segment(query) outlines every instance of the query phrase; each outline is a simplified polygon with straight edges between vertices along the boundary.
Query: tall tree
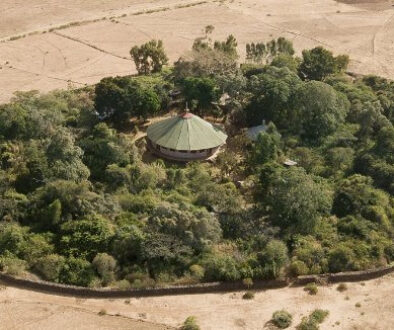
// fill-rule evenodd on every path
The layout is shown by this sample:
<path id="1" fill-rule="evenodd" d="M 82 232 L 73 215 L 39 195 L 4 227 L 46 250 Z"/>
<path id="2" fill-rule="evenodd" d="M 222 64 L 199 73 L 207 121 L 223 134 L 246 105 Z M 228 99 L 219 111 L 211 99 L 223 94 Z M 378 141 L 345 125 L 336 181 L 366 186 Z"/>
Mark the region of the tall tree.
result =
<path id="1" fill-rule="evenodd" d="M 344 122 L 349 109 L 350 104 L 345 95 L 336 91 L 330 86 L 322 82 L 314 81 L 300 84 L 295 94 L 293 113 L 293 121 L 289 122 L 289 126 L 294 132 L 299 133 L 311 140 L 318 140 L 332 133 L 338 128 L 340 124 Z"/>
<path id="2" fill-rule="evenodd" d="M 347 55 L 341 55 L 334 57 L 332 52 L 320 46 L 314 48 L 310 50 L 304 50 L 302 53 L 303 60 L 302 61 L 299 68 L 299 74 L 301 78 L 309 80 L 317 80 L 321 81 L 327 76 L 331 74 L 340 72 L 346 70 L 349 62 L 349 59 Z"/>
<path id="3" fill-rule="evenodd" d="M 165 52 L 162 40 L 150 40 L 150 41 L 140 46 L 135 46 L 131 48 L 130 52 L 131 56 L 134 61 L 137 70 L 139 74 L 148 74 L 158 72 L 160 72 L 164 65 L 168 64 L 168 58 Z"/>

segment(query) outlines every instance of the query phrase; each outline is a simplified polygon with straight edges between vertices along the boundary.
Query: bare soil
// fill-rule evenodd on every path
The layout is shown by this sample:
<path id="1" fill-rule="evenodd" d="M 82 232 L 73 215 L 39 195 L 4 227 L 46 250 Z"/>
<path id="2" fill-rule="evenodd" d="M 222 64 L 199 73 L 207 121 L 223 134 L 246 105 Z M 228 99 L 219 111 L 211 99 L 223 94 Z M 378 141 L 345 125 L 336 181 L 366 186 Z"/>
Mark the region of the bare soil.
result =
<path id="1" fill-rule="evenodd" d="M 350 71 L 365 74 L 372 73 L 394 79 L 393 53 L 394 49 L 394 8 L 391 1 L 381 0 L 344 0 L 347 4 L 331 0 L 224 0 L 220 1 L 208 0 L 198 5 L 198 0 L 42 0 L 2 0 L 0 4 L 0 68 L 0 103 L 8 101 L 15 91 L 36 89 L 44 92 L 58 88 L 77 87 L 95 83 L 105 76 L 130 74 L 136 71 L 128 53 L 131 47 L 154 38 L 163 39 L 170 60 L 174 61 L 191 47 L 194 38 L 202 36 L 204 27 L 209 24 L 215 25 L 212 39 L 222 39 L 232 32 L 238 40 L 240 53 L 243 57 L 246 42 L 268 40 L 282 35 L 292 40 L 297 50 L 322 45 L 337 53 L 348 53 L 351 57 Z M 22 35 L 28 36 L 18 39 Z"/>
<path id="2" fill-rule="evenodd" d="M 332 329 L 351 330 L 386 330 L 393 329 L 394 302 L 394 274 L 374 280 L 357 283 L 347 283 L 347 290 L 339 292 L 336 285 L 319 287 L 317 295 L 311 297 L 302 287 L 277 289 L 257 292 L 253 300 L 242 300 L 243 292 L 216 294 L 205 294 L 123 299 L 82 299 L 51 295 L 8 287 L 0 291 L 0 329 L 115 329 L 172 329 L 180 326 L 188 316 L 195 315 L 202 330 L 220 330 L 242 329 L 255 330 L 270 329 L 269 321 L 274 311 L 284 309 L 288 310 L 293 316 L 293 325 L 288 329 L 294 329 L 303 316 L 309 315 L 315 308 L 328 309 L 329 315 L 319 329 L 324 330 Z M 107 316 L 98 316 L 98 312 L 103 309 L 107 312 Z"/>

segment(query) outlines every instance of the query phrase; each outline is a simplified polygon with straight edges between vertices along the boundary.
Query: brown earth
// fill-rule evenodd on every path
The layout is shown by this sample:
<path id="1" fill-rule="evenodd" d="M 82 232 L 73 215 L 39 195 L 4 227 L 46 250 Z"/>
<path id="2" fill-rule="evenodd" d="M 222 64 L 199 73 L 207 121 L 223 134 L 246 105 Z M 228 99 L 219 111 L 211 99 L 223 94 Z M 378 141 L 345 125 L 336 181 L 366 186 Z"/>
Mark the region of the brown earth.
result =
<path id="1" fill-rule="evenodd" d="M 129 51 L 132 46 L 154 38 L 162 38 L 171 61 L 175 60 L 191 47 L 194 38 L 201 36 L 203 28 L 209 24 L 216 26 L 212 38 L 222 39 L 232 32 L 238 40 L 240 53 L 243 57 L 245 42 L 267 40 L 274 37 L 284 36 L 292 40 L 298 50 L 322 45 L 338 53 L 349 53 L 352 59 L 350 70 L 361 74 L 373 73 L 394 79 L 393 53 L 394 49 L 394 8 L 389 0 L 345 0 L 347 4 L 329 0 L 227 0 L 218 1 L 208 0 L 204 3 L 192 6 L 202 0 L 36 0 L 2 0 L 0 7 L 0 59 L 0 102 L 9 100 L 14 91 L 35 89 L 46 91 L 58 88 L 77 87 L 95 83 L 105 76 L 135 73 L 133 64 L 129 58 Z M 9 38 L 34 32 L 38 32 L 10 42 Z M 80 22 L 76 25 L 54 29 L 73 22 Z M 135 15 L 144 11 L 149 13 Z M 56 29 L 51 32 L 41 32 Z"/>
<path id="2" fill-rule="evenodd" d="M 277 289 L 257 292 L 253 300 L 242 300 L 243 292 L 218 294 L 205 294 L 123 299 L 80 299 L 46 294 L 8 287 L 0 289 L 0 329 L 41 329 L 136 329 L 171 329 L 180 325 L 190 315 L 196 316 L 202 330 L 239 329 L 258 330 L 269 329 L 269 321 L 274 311 L 284 309 L 288 310 L 293 316 L 293 325 L 288 329 L 294 329 L 301 319 L 317 308 L 329 310 L 329 316 L 321 326 L 321 330 L 335 329 L 348 330 L 386 330 L 393 329 L 394 302 L 394 274 L 379 279 L 358 283 L 347 283 L 348 290 L 339 293 L 336 285 L 320 287 L 316 296 L 312 296 L 305 292 L 302 287 Z M 98 312 L 103 309 L 110 315 L 98 316 Z M 360 307 L 355 306 L 359 303 Z"/>

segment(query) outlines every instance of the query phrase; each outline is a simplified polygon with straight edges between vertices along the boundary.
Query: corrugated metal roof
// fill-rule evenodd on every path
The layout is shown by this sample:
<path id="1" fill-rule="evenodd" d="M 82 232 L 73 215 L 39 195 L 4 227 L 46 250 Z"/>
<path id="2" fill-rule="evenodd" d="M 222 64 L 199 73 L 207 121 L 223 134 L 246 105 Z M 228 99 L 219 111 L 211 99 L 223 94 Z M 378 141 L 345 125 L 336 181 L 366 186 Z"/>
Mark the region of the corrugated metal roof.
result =
<path id="1" fill-rule="evenodd" d="M 147 132 L 148 138 L 155 143 L 166 148 L 177 150 L 198 150 L 214 148 L 225 143 L 227 136 L 222 130 L 208 122 L 197 116 L 188 112 L 181 115 L 158 122 L 148 127 Z"/>
<path id="2" fill-rule="evenodd" d="M 266 127 L 263 123 L 262 125 L 251 127 L 247 129 L 247 135 L 252 141 L 256 141 L 258 136 L 261 132 L 265 132 L 266 131 Z"/>

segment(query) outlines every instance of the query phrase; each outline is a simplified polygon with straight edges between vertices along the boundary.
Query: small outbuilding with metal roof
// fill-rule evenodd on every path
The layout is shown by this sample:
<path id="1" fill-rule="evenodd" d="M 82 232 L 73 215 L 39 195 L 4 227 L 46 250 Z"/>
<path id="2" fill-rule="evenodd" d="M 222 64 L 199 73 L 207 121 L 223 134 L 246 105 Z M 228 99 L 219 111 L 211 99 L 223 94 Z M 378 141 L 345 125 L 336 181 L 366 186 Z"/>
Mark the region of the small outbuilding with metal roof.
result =
<path id="1" fill-rule="evenodd" d="M 149 149 L 158 155 L 172 160 L 187 161 L 205 159 L 209 158 L 215 154 L 221 146 L 225 144 L 227 136 L 221 129 L 206 121 L 198 116 L 187 111 L 181 114 L 153 124 L 147 128 L 147 141 Z"/>

